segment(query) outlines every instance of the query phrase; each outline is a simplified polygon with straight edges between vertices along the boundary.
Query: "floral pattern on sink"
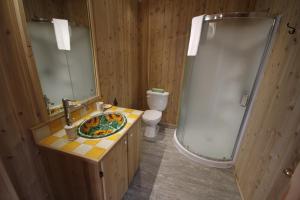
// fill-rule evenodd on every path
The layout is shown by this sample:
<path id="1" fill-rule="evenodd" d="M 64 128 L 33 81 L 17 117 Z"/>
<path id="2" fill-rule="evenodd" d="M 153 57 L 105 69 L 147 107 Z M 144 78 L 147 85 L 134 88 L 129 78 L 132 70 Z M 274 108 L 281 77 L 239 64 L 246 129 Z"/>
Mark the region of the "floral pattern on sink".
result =
<path id="1" fill-rule="evenodd" d="M 91 118 L 81 123 L 78 129 L 78 133 L 81 137 L 90 138 L 101 138 L 109 136 L 117 132 L 123 128 L 125 126 L 127 122 L 126 118 L 123 114 L 119 113 L 103 113 L 99 115 Z"/>

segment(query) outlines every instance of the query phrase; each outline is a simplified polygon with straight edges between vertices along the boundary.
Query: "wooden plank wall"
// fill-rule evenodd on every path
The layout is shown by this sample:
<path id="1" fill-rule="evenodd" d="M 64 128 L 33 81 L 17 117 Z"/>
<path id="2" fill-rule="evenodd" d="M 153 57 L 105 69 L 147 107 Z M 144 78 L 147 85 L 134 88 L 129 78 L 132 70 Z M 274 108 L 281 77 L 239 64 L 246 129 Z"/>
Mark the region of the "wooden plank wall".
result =
<path id="1" fill-rule="evenodd" d="M 146 89 L 154 87 L 163 88 L 170 93 L 168 105 L 165 112 L 164 110 L 162 122 L 175 125 L 177 124 L 179 107 L 179 100 L 182 84 L 189 34 L 191 21 L 192 17 L 204 14 L 210 14 L 223 12 L 246 11 L 251 11 L 254 7 L 254 0 L 248 0 L 243 1 L 235 0 L 150 0 L 142 0 L 139 4 L 139 54 L 140 80 L 139 97 L 141 101 L 140 108 L 147 109 L 146 96 Z"/>
<path id="2" fill-rule="evenodd" d="M 21 27 L 25 20 L 25 16 L 22 10 L 19 10 L 20 0 L 4 0 L 0 2 L 0 20 L 1 24 L 0 35 L 0 89 L 1 93 L 0 104 L 0 134 L 1 138 L 0 143 L 0 155 L 5 169 L 12 185 L 11 191 L 16 191 L 19 199 L 47 199 L 51 197 L 45 174 L 42 165 L 40 156 L 37 148 L 34 144 L 29 128 L 47 118 L 47 114 L 43 101 L 43 97 L 39 83 L 32 77 L 36 72 L 29 63 L 33 60 L 30 48 L 26 43 L 27 39 Z"/>
<path id="3" fill-rule="evenodd" d="M 92 0 L 92 6 L 95 30 L 96 50 L 98 62 L 98 80 L 101 96 L 105 102 L 112 103 L 116 97 L 119 106 L 136 108 L 139 100 L 138 95 L 138 90 L 139 68 L 137 64 L 137 0 Z"/>
<path id="4" fill-rule="evenodd" d="M 264 0 L 256 2 L 255 11 L 267 11 L 272 15 L 282 14 L 282 18 L 277 37 L 274 44 L 264 75 L 250 118 L 238 157 L 235 169 L 239 185 L 245 199 L 268 199 L 272 200 L 281 199 L 279 193 L 285 185 L 287 179 L 282 173 L 282 169 L 289 167 L 295 167 L 296 161 L 300 159 L 300 57 L 300 32 L 299 28 L 300 22 L 300 1 L 296 0 Z M 297 32 L 293 35 L 288 34 L 287 23 L 297 28 Z"/>

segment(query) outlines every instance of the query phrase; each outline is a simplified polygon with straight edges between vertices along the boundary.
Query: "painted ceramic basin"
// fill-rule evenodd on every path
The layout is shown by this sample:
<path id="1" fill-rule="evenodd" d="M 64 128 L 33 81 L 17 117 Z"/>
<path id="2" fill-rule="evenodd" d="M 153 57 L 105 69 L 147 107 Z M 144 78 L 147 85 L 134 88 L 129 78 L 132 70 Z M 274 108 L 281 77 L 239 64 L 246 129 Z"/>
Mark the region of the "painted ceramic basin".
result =
<path id="1" fill-rule="evenodd" d="M 81 137 L 90 138 L 100 138 L 109 136 L 119 131 L 126 125 L 127 121 L 126 117 L 121 113 L 103 113 L 101 114 L 93 117 L 81 123 L 79 127 L 78 128 L 78 133 Z"/>

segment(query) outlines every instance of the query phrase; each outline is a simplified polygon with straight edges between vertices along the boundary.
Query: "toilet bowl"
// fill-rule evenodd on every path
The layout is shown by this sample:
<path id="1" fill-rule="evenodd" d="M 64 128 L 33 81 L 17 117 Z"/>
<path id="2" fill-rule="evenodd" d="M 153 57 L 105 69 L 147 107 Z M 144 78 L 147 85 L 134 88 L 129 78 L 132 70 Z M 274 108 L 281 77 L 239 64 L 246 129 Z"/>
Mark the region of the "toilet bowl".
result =
<path id="1" fill-rule="evenodd" d="M 158 92 L 154 92 L 148 89 L 147 94 L 147 102 L 150 109 L 145 111 L 142 117 L 142 119 L 145 124 L 145 128 L 144 135 L 149 138 L 154 138 L 157 134 L 159 130 L 159 128 L 157 124 L 159 123 L 162 117 L 162 111 L 164 111 L 167 105 L 168 98 L 169 94 L 168 92 L 162 92 L 164 93 Z"/>
<path id="2" fill-rule="evenodd" d="M 159 129 L 157 125 L 160 121 L 162 116 L 162 112 L 154 110 L 146 110 L 143 115 L 142 118 L 144 122 L 146 125 L 144 134 L 147 138 L 148 137 L 152 138 L 156 136 Z"/>

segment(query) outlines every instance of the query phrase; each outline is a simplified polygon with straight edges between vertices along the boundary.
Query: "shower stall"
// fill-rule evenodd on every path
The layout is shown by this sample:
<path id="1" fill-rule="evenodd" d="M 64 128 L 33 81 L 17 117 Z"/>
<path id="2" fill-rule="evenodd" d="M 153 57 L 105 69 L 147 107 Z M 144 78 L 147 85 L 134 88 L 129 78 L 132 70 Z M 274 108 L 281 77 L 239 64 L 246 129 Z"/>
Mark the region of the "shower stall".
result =
<path id="1" fill-rule="evenodd" d="M 230 13 L 224 14 L 208 15 L 204 16 L 202 24 L 201 35 L 197 52 L 195 56 L 188 56 L 185 70 L 178 127 L 174 135 L 175 144 L 178 149 L 187 156 L 197 161 L 210 166 L 222 168 L 232 167 L 244 130 L 247 119 L 256 91 L 258 84 L 262 74 L 263 68 L 274 33 L 279 21 L 279 17 L 269 17 L 256 13 Z"/>

